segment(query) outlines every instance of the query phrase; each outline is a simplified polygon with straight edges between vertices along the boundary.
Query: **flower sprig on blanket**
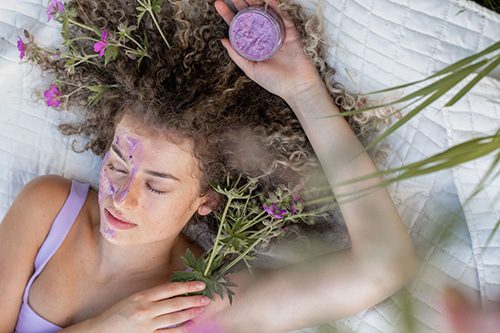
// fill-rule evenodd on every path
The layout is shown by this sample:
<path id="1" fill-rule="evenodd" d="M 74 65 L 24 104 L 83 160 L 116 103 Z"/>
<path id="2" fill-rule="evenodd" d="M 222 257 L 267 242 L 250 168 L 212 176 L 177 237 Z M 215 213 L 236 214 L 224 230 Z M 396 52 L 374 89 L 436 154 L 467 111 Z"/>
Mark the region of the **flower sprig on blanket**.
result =
<path id="1" fill-rule="evenodd" d="M 226 291 L 231 305 L 234 292 L 229 288 L 236 285 L 225 276 L 235 270 L 238 264 L 244 263 L 251 273 L 251 261 L 256 258 L 255 251 L 258 246 L 268 244 L 272 239 L 285 235 L 287 231 L 287 226 L 294 223 L 301 223 L 314 224 L 314 217 L 320 216 L 325 212 L 324 208 L 308 211 L 304 211 L 304 202 L 298 193 L 294 193 L 284 186 L 279 186 L 270 193 L 256 192 L 258 179 L 249 177 L 244 181 L 240 175 L 234 182 L 228 176 L 224 185 L 210 185 L 214 190 L 224 196 L 226 200 L 224 207 L 219 211 L 214 212 L 218 223 L 218 231 L 213 243 L 213 247 L 202 256 L 196 258 L 189 249 L 182 258 L 189 271 L 176 271 L 171 276 L 171 281 L 191 281 L 200 280 L 206 282 L 206 287 L 202 293 L 208 297 L 213 298 L 215 292 L 222 298 Z"/>
<path id="2" fill-rule="evenodd" d="M 17 46 L 22 60 L 38 62 L 42 55 L 49 59 L 63 61 L 65 70 L 70 74 L 74 74 L 77 66 L 84 64 L 90 64 L 94 66 L 107 66 L 109 62 L 114 60 L 123 55 L 137 61 L 138 70 L 144 58 L 152 58 L 148 52 L 148 41 L 146 36 L 138 36 L 135 32 L 146 14 L 150 17 L 152 23 L 160 33 L 167 47 L 171 47 L 159 23 L 159 15 L 164 0 L 137 0 L 137 19 L 136 24 L 129 24 L 128 21 L 120 22 L 117 26 L 117 31 L 110 31 L 105 28 L 101 30 L 94 26 L 90 26 L 78 21 L 76 11 L 61 0 L 49 0 L 47 12 L 48 21 L 54 20 L 62 24 L 62 32 L 64 51 L 47 49 L 36 44 L 33 37 L 28 31 L 24 30 L 25 40 L 18 36 Z M 114 87 L 95 84 L 84 87 L 79 87 L 65 95 L 61 94 L 61 85 L 56 82 L 45 91 L 44 95 L 47 105 L 56 108 L 64 107 L 62 100 L 83 89 L 90 89 L 94 94 L 88 98 L 88 107 L 97 103 L 106 91 Z M 78 40 L 89 41 L 88 49 L 83 49 L 75 46 L 73 42 Z M 77 30 L 84 31 L 84 34 L 75 35 Z"/>

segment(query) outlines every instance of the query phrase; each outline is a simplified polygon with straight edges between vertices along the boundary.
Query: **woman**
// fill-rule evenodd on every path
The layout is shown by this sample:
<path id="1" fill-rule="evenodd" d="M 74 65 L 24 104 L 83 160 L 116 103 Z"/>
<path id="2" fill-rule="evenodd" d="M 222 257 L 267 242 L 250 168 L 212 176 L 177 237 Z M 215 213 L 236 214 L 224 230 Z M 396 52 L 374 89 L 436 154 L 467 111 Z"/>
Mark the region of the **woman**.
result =
<path id="1" fill-rule="evenodd" d="M 203 303 L 204 296 L 182 296 L 201 289 L 194 283 L 166 283 L 171 272 L 185 269 L 180 257 L 188 247 L 198 256 L 204 251 L 180 232 L 192 218 L 208 217 L 219 204 L 219 198 L 207 186 L 209 180 L 220 180 L 230 169 L 249 174 L 267 173 L 270 182 L 299 183 L 308 158 L 307 144 L 295 126 L 300 126 L 311 144 L 333 192 L 337 195 L 375 184 L 380 178 L 340 188 L 331 185 L 377 170 L 366 153 L 347 163 L 362 147 L 348 123 L 341 117 L 317 119 L 339 112 L 324 82 L 325 67 L 318 70 L 318 53 L 311 59 L 306 55 L 299 32 L 288 14 L 299 12 L 268 1 L 285 18 L 286 40 L 278 53 L 268 61 L 256 63 L 240 58 L 225 38 L 222 43 L 230 58 L 246 75 L 238 74 L 216 51 L 215 43 L 198 45 L 199 50 L 177 58 L 189 69 L 177 73 L 176 52 L 149 64 L 135 79 L 122 62 L 110 63 L 106 74 L 88 74 L 122 84 L 130 97 L 115 91 L 100 102 L 98 114 L 88 114 L 83 126 L 61 126 L 67 133 L 85 133 L 93 138 L 86 147 L 104 156 L 98 193 L 79 183 L 56 176 L 37 177 L 23 188 L 0 225 L 0 294 L 0 332 L 68 332 L 205 332 L 282 332 L 316 325 L 350 315 L 384 300 L 404 285 L 415 274 L 415 258 L 411 242 L 387 191 L 380 190 L 355 201 L 339 203 L 351 240 L 352 248 L 326 254 L 273 270 L 261 269 L 253 281 L 243 269 L 230 275 L 237 286 L 234 304 L 230 306 L 226 298 Z M 204 19 L 215 21 L 207 6 L 214 6 L 225 22 L 229 23 L 234 14 L 226 4 L 218 0 L 214 3 L 192 4 L 206 10 Z M 77 16 L 86 24 L 110 8 L 87 10 L 90 3 L 78 2 L 81 12 Z M 220 60 L 221 77 L 206 75 L 212 68 L 193 65 L 204 60 L 200 54 Z M 171 8 L 176 8 L 181 23 L 189 22 L 190 11 L 179 8 L 189 3 L 169 1 Z M 241 147 L 233 134 L 249 128 L 251 140 Z M 181 48 L 190 49 L 180 33 L 170 35 Z M 159 43 L 151 43 L 151 54 L 165 52 Z M 266 144 L 270 150 L 256 151 L 248 148 Z M 234 2 L 238 11 L 249 4 L 241 0 Z M 284 157 L 289 163 L 273 163 L 267 154 L 279 162 Z M 297 156 L 286 147 L 305 153 Z M 57 64 L 46 64 L 46 68 L 58 69 Z M 235 112 L 244 103 L 246 112 Z M 49 246 L 49 238 L 60 240 Z M 36 322 L 39 327 L 30 327 L 29 321 Z M 94 69 L 89 66 L 83 69 L 89 73 Z M 241 159 L 242 148 L 247 159 Z M 154 80 L 162 80 L 161 88 Z M 66 233 L 58 231 L 65 225 Z"/>

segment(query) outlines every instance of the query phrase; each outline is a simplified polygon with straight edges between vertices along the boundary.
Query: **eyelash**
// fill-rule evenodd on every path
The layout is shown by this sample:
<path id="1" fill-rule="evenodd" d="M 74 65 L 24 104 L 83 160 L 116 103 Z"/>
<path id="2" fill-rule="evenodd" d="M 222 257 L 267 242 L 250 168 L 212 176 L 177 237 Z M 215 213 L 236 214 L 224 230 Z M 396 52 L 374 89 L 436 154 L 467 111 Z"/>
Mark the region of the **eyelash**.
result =
<path id="1" fill-rule="evenodd" d="M 160 191 L 156 190 L 152 188 L 149 184 L 146 183 L 147 188 L 152 192 L 159 195 L 164 195 L 168 192 Z M 125 174 L 128 172 L 118 169 L 116 169 L 112 164 L 108 164 L 108 166 L 111 170 L 119 173 L 123 173 Z"/>

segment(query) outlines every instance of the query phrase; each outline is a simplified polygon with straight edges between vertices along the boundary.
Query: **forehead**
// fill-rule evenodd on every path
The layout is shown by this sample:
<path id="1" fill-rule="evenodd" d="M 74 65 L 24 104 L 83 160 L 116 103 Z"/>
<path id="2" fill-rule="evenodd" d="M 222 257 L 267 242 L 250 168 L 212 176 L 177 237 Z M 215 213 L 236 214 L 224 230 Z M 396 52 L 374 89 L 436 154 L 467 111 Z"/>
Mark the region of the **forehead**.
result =
<path id="1" fill-rule="evenodd" d="M 187 177 L 199 177 L 199 170 L 197 167 L 197 160 L 193 154 L 193 145 L 191 140 L 178 138 L 178 136 L 174 136 L 172 141 L 162 136 L 152 134 L 147 128 L 138 126 L 134 119 L 125 115 L 117 125 L 113 142 L 123 153 L 133 153 L 132 146 L 128 142 L 127 137 L 138 141 L 138 146 L 142 147 L 141 152 L 142 157 L 140 164 L 147 169 L 160 172 L 167 172 L 172 174 L 181 180 Z M 117 138 L 119 139 L 117 144 Z"/>

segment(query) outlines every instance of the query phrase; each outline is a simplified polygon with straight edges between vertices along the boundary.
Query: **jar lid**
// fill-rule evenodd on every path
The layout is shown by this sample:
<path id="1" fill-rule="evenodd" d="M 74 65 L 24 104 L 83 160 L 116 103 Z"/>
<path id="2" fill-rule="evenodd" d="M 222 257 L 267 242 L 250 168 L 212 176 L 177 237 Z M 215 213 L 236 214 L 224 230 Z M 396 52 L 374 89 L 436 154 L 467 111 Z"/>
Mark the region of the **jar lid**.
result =
<path id="1" fill-rule="evenodd" d="M 285 31 L 284 24 L 278 13 L 269 6 L 250 6 L 239 11 L 230 23 L 229 36 L 230 41 L 234 49 L 242 56 L 250 60 L 257 61 L 261 61 L 266 60 L 272 57 L 282 45 L 285 38 Z"/>

